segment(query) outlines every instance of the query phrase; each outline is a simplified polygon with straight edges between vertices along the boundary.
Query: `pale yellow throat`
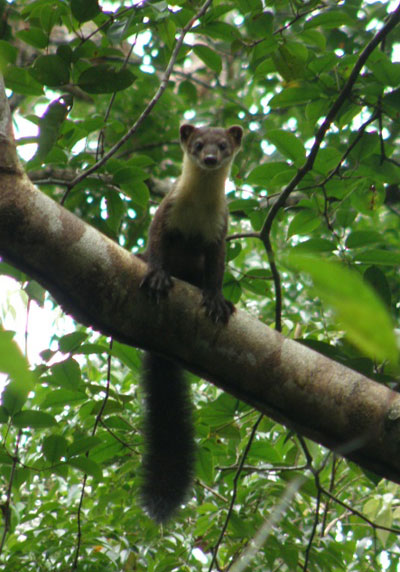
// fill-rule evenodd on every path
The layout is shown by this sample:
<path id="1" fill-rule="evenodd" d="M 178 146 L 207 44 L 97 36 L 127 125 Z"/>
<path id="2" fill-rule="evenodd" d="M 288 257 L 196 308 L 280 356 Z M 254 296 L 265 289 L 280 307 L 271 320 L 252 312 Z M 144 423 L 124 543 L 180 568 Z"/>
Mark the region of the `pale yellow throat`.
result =
<path id="1" fill-rule="evenodd" d="M 225 182 L 229 174 L 230 164 L 226 164 L 215 170 L 203 169 L 185 155 L 184 158 L 182 174 L 171 191 L 170 196 L 172 201 L 167 224 L 170 230 L 177 229 L 185 236 L 193 236 L 200 235 L 208 242 L 214 242 L 220 238 L 224 230 L 227 212 L 227 204 L 225 194 Z"/>

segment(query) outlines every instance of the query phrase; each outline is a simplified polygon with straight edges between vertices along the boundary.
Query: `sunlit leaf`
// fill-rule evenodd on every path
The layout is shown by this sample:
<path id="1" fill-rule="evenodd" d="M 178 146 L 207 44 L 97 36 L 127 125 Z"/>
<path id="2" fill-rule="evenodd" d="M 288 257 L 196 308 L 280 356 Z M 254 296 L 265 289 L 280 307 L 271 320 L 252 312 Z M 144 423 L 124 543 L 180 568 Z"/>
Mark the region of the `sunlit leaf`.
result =
<path id="1" fill-rule="evenodd" d="M 341 326 L 345 329 L 349 339 L 367 355 L 380 360 L 387 360 L 397 364 L 398 352 L 393 323 L 389 314 L 382 300 L 357 272 L 349 269 L 338 263 L 313 257 L 294 254 L 290 258 L 290 264 L 299 271 L 308 273 L 313 281 L 315 291 L 320 298 L 334 309 Z"/>

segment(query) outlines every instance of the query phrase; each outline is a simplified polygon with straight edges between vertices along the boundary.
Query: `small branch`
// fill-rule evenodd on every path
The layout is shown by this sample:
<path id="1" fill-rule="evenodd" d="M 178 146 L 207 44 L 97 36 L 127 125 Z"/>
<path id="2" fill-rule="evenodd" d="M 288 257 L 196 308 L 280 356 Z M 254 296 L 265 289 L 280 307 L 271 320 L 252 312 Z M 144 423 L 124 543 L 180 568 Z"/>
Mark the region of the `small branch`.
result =
<path id="1" fill-rule="evenodd" d="M 374 522 L 364 515 L 359 511 L 353 507 L 344 502 L 339 499 L 326 489 L 322 487 L 321 492 L 333 501 L 341 506 L 347 510 L 351 514 L 358 517 L 370 526 L 374 531 L 379 530 L 385 531 L 393 533 L 397 536 L 400 536 L 400 529 L 398 528 L 390 527 L 378 524 Z"/>
<path id="2" fill-rule="evenodd" d="M 5 90 L 4 80 L 2 75 L 0 72 L 0 172 L 14 174 L 22 175 L 22 168 L 18 158 L 14 141 L 11 114 Z"/>
<path id="3" fill-rule="evenodd" d="M 253 427 L 251 434 L 244 451 L 237 471 L 233 483 L 233 487 L 230 505 L 228 511 L 222 530 L 213 551 L 213 556 L 209 568 L 209 572 L 211 572 L 215 563 L 219 547 L 223 539 L 231 517 L 236 499 L 238 486 L 238 481 L 246 458 L 256 434 L 258 426 L 261 421 L 263 417 L 262 413 L 258 418 Z"/>
<path id="4" fill-rule="evenodd" d="M 244 232 L 240 233 L 237 233 L 230 235 L 226 237 L 226 241 L 228 241 L 245 238 L 255 238 L 259 239 L 260 237 L 259 233 L 255 232 Z"/>
<path id="5" fill-rule="evenodd" d="M 379 115 L 379 111 L 375 111 L 370 118 L 363 123 L 358 130 L 357 135 L 349 146 L 343 154 L 337 165 L 318 186 L 323 186 L 336 175 L 339 171 L 343 163 L 351 152 L 357 145 L 364 135 L 366 128 L 377 119 Z"/>
<path id="6" fill-rule="evenodd" d="M 0 556 L 3 551 L 6 538 L 11 526 L 11 499 L 12 487 L 15 476 L 16 468 L 19 460 L 18 457 L 19 448 L 22 431 L 19 431 L 16 442 L 11 470 L 7 491 L 6 500 L 0 507 L 3 516 L 4 524 L 3 534 L 0 543 Z"/>
<path id="7" fill-rule="evenodd" d="M 362 69 L 371 54 L 374 50 L 386 37 L 400 21 L 400 4 L 389 18 L 387 23 L 372 39 L 363 50 L 354 66 L 348 79 L 332 106 L 316 134 L 314 143 L 307 157 L 305 164 L 299 169 L 294 177 L 280 195 L 279 199 L 272 205 L 259 235 L 264 243 L 274 279 L 276 296 L 276 304 L 275 319 L 277 330 L 281 325 L 281 309 L 282 299 L 280 277 L 276 267 L 270 236 L 272 225 L 277 213 L 284 204 L 289 196 L 303 179 L 308 172 L 312 170 L 318 152 L 327 132 L 342 106 L 348 99 Z"/>
<path id="8" fill-rule="evenodd" d="M 91 167 L 75 178 L 70 184 L 71 188 L 79 183 L 91 174 L 103 166 L 138 129 L 162 96 L 168 84 L 169 79 L 186 35 L 193 26 L 196 21 L 203 16 L 211 4 L 213 0 L 207 0 L 198 12 L 186 25 L 183 29 L 177 41 L 162 79 L 159 87 L 153 97 L 137 120 L 122 138 L 99 160 Z"/>
<path id="9" fill-rule="evenodd" d="M 78 569 L 78 563 L 82 539 L 82 524 L 81 519 L 83 503 L 88 475 L 85 473 L 83 478 L 80 498 L 77 513 L 77 542 L 75 554 L 71 569 L 73 571 Z M 112 339 L 110 342 L 110 350 L 107 361 L 107 380 L 104 399 L 103 400 L 95 421 L 92 432 L 93 437 L 96 433 L 98 426 L 101 422 L 101 418 L 108 400 L 110 391 L 111 377 L 111 363 Z M 89 458 L 89 451 L 86 452 L 86 457 Z"/>
<path id="10" fill-rule="evenodd" d="M 325 7 L 324 3 L 320 4 L 302 12 L 298 12 L 290 21 L 278 29 L 274 31 L 274 35 L 278 35 L 288 29 L 301 19 L 307 16 L 311 13 Z"/>
<path id="11" fill-rule="evenodd" d="M 308 471 L 309 469 L 314 477 L 315 483 L 317 490 L 317 495 L 315 513 L 314 519 L 310 536 L 306 549 L 303 570 L 307 572 L 309 563 L 311 549 L 317 528 L 319 523 L 319 519 L 321 500 L 321 488 L 319 476 L 319 472 L 321 471 L 325 464 L 324 462 L 322 466 L 319 470 L 314 468 L 313 464 L 313 460 L 306 443 L 304 439 L 299 435 L 297 435 L 306 458 Z"/>
<path id="12" fill-rule="evenodd" d="M 340 109 L 348 98 L 362 68 L 373 51 L 384 39 L 400 21 L 400 4 L 390 17 L 387 23 L 372 39 L 366 46 L 355 64 L 349 77 L 316 134 L 314 143 L 308 155 L 304 166 L 300 168 L 292 180 L 282 192 L 279 198 L 271 208 L 260 234 L 263 239 L 270 233 L 271 227 L 275 216 L 290 194 L 312 168 L 316 157 L 325 136 Z"/>

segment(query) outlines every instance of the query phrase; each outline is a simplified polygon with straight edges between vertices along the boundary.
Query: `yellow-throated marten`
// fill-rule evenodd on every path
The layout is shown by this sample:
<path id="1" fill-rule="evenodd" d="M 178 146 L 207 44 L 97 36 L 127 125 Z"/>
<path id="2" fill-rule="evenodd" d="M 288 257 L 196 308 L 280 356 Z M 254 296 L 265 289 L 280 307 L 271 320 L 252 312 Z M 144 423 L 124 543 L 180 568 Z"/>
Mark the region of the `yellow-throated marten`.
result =
<path id="1" fill-rule="evenodd" d="M 165 296 L 173 285 L 172 276 L 186 281 L 200 288 L 203 294 L 203 303 L 207 315 L 215 322 L 227 323 L 234 310 L 234 305 L 223 297 L 222 288 L 225 260 L 225 240 L 228 212 L 224 186 L 233 160 L 240 148 L 243 130 L 240 126 L 234 126 L 227 129 L 206 127 L 197 128 L 186 123 L 180 127 L 180 139 L 184 154 L 182 173 L 171 190 L 161 203 L 150 226 L 147 249 L 141 257 L 148 262 L 148 270 L 141 284 L 155 301 Z M 191 416 L 191 405 L 187 385 L 183 377 L 182 368 L 176 363 L 152 353 L 145 353 L 143 380 L 146 404 L 145 425 L 146 450 L 143 461 L 142 503 L 147 513 L 158 522 L 165 522 L 185 499 L 190 488 L 193 476 L 194 452 L 194 434 Z"/>

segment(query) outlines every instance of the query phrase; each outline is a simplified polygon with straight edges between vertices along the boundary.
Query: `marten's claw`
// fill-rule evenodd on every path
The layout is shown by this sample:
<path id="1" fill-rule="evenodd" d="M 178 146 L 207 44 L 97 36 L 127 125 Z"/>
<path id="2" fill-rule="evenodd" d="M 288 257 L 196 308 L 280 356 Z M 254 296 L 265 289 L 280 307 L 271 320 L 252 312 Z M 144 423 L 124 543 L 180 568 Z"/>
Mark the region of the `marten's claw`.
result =
<path id="1" fill-rule="evenodd" d="M 170 274 L 162 269 L 152 269 L 147 272 L 140 284 L 140 288 L 146 289 L 149 296 L 151 298 L 158 303 L 160 299 L 166 296 L 173 285 L 173 282 Z"/>
<path id="2" fill-rule="evenodd" d="M 230 316 L 234 313 L 235 309 L 234 305 L 230 301 L 226 300 L 222 294 L 218 292 L 216 293 L 211 293 L 203 292 L 203 299 L 202 303 L 206 310 L 206 314 L 210 317 L 212 321 L 216 323 L 220 322 L 224 324 L 228 323 Z"/>

